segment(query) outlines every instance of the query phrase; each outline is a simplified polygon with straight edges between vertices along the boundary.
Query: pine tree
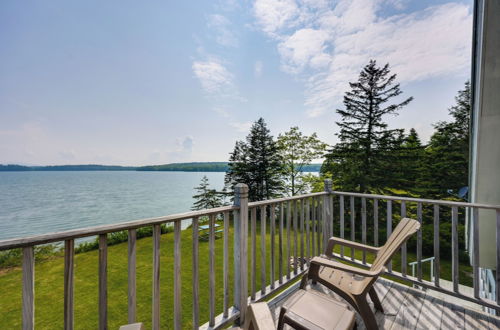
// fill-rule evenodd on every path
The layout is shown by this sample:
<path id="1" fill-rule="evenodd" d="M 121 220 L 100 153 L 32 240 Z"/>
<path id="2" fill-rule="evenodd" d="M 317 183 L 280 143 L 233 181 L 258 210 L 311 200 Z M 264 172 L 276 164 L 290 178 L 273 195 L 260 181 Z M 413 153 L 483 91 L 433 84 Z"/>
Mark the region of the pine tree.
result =
<path id="1" fill-rule="evenodd" d="M 199 210 L 218 207 L 223 205 L 222 199 L 223 197 L 214 189 L 210 189 L 209 181 L 206 175 L 202 177 L 199 187 L 195 187 L 197 194 L 192 196 L 195 201 L 193 205 L 192 210 Z"/>
<path id="2" fill-rule="evenodd" d="M 268 199 L 281 195 L 282 189 L 282 183 L 281 176 L 283 170 L 281 160 L 276 143 L 271 135 L 262 117 L 253 124 L 245 142 L 241 141 L 236 142 L 235 148 L 231 154 L 225 179 L 225 183 L 232 188 L 237 183 L 246 183 L 249 187 L 249 200 L 254 201 Z"/>
<path id="3" fill-rule="evenodd" d="M 366 192 L 384 188 L 387 176 L 387 171 L 381 176 L 373 169 L 382 168 L 383 156 L 390 149 L 399 143 L 401 130 L 390 130 L 383 120 L 384 115 L 396 115 L 398 111 L 412 101 L 412 96 L 399 103 L 385 104 L 402 93 L 399 83 L 395 83 L 396 74 L 390 75 L 389 64 L 382 67 L 376 67 L 376 61 L 371 60 L 360 73 L 358 81 L 350 83 L 351 90 L 346 93 L 343 101 L 345 108 L 335 110 L 341 117 L 341 121 L 335 123 L 341 128 L 337 135 L 341 141 L 330 151 L 322 168 L 322 172 L 330 172 L 343 189 L 356 190 Z"/>
<path id="4" fill-rule="evenodd" d="M 447 192 L 450 189 L 456 191 L 461 188 L 468 185 L 469 142 L 469 124 L 471 107 L 470 106 L 470 83 L 466 82 L 463 90 L 460 90 L 455 98 L 456 104 L 449 109 L 449 113 L 454 120 L 450 122 L 442 121 L 437 123 L 434 127 L 436 131 L 431 137 L 429 144 L 425 151 L 425 158 L 420 181 L 425 197 L 438 199 L 449 196 Z"/>

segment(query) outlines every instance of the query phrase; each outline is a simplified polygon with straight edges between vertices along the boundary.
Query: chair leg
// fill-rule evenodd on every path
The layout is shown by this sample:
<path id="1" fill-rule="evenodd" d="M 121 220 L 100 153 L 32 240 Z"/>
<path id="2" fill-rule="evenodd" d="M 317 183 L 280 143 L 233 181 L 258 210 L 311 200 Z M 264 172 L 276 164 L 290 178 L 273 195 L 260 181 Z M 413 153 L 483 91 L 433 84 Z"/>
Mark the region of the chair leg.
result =
<path id="1" fill-rule="evenodd" d="M 358 311 L 360 315 L 364 322 L 365 326 L 367 330 L 379 330 L 376 320 L 375 316 L 371 308 L 366 299 L 367 297 L 363 297 L 359 296 L 358 298 L 357 296 L 356 302 L 358 307 Z"/>
<path id="2" fill-rule="evenodd" d="M 374 303 L 375 309 L 383 313 L 384 313 L 384 310 L 382 306 L 379 298 L 373 286 L 372 287 L 369 291 L 369 294 L 372 301 Z"/>

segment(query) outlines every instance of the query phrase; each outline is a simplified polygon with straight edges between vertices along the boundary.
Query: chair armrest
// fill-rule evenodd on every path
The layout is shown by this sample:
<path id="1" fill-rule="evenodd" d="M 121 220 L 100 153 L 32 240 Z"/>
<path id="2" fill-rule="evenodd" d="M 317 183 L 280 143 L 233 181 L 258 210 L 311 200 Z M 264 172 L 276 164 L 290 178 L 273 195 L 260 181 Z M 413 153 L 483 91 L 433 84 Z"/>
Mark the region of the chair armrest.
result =
<path id="1" fill-rule="evenodd" d="M 355 274 L 362 276 L 370 277 L 374 277 L 378 276 L 385 271 L 385 267 L 383 267 L 377 271 L 372 271 L 348 265 L 335 261 L 320 257 L 315 257 L 309 262 L 314 265 L 321 266 L 336 269 Z"/>
<path id="2" fill-rule="evenodd" d="M 253 303 L 248 306 L 246 319 L 244 328 L 245 330 L 249 329 L 262 330 L 275 330 L 275 326 L 271 311 L 268 306 L 266 302 L 260 302 L 258 303 Z"/>
<path id="3" fill-rule="evenodd" d="M 376 254 L 379 252 L 380 248 L 367 245 L 351 241 L 336 237 L 331 237 L 328 242 L 327 249 L 326 247 L 325 254 L 329 257 L 333 257 L 333 249 L 336 244 L 340 245 L 366 251 L 372 253 Z"/>

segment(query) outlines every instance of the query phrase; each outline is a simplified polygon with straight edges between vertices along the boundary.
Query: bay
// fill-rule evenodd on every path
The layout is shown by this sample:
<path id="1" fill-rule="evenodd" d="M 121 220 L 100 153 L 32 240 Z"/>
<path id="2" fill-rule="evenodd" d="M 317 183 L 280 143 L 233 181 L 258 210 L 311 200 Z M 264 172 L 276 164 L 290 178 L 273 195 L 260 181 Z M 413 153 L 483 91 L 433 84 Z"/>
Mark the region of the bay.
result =
<path id="1" fill-rule="evenodd" d="M 26 236 L 121 222 L 185 212 L 189 211 L 193 203 L 194 187 L 198 186 L 202 177 L 207 176 L 212 188 L 219 190 L 223 188 L 224 172 L 155 172 L 121 171 L 55 171 L 53 172 L 0 172 L 0 240 Z M 190 222 L 184 221 L 182 225 L 187 226 Z"/>

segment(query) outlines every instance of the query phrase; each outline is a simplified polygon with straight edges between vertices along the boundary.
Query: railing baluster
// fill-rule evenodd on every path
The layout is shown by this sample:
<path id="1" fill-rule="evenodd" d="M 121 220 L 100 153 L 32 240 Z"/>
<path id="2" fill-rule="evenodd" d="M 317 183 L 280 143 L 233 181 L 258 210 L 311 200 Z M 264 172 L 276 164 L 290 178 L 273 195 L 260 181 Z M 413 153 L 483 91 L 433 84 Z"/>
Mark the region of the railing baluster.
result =
<path id="1" fill-rule="evenodd" d="M 23 248 L 22 277 L 23 284 L 22 289 L 22 324 L 23 330 L 30 330 L 34 329 L 35 322 L 34 315 L 35 310 L 34 291 L 35 262 L 34 253 L 34 247 L 31 246 Z"/>
<path id="2" fill-rule="evenodd" d="M 301 199 L 300 202 L 300 244 L 301 270 L 305 269 L 304 268 L 304 215 L 305 211 L 304 204 L 304 199 Z"/>
<path id="3" fill-rule="evenodd" d="M 199 231 L 199 219 L 196 217 L 192 219 L 192 281 L 193 303 L 193 328 L 197 329 L 199 326 L 199 248 L 199 239 L 198 235 Z"/>
<path id="4" fill-rule="evenodd" d="M 386 238 L 388 239 L 392 232 L 392 202 L 391 200 L 387 200 L 387 225 Z M 387 268 L 389 272 L 392 272 L 392 261 L 389 261 L 388 265 L 387 263 Z"/>
<path id="5" fill-rule="evenodd" d="M 401 272 L 403 276 L 407 276 L 407 246 L 406 242 L 402 244 L 401 249 Z M 401 201 L 401 219 L 405 218 L 406 216 L 406 203 L 405 201 Z"/>
<path id="6" fill-rule="evenodd" d="M 306 197 L 305 202 L 305 216 L 306 236 L 306 254 L 308 267 L 310 260 L 311 256 L 310 245 L 310 226 L 311 224 L 310 219 L 311 221 L 310 212 L 310 199 Z"/>
<path id="7" fill-rule="evenodd" d="M 316 220 L 316 214 L 315 199 L 313 196 L 311 199 L 311 232 L 312 252 L 312 256 L 316 256 L 316 229 L 317 225 Z"/>
<path id="8" fill-rule="evenodd" d="M 74 328 L 74 240 L 65 240 L 65 248 L 64 277 L 64 330 L 70 330 Z"/>
<path id="9" fill-rule="evenodd" d="M 378 247 L 379 245 L 379 240 L 378 213 L 378 199 L 373 199 L 374 217 L 374 246 Z"/>
<path id="10" fill-rule="evenodd" d="M 107 329 L 107 234 L 100 234 L 99 237 L 99 329 L 103 330 Z"/>
<path id="11" fill-rule="evenodd" d="M 270 281 L 271 289 L 275 288 L 274 280 L 275 276 L 275 219 L 276 221 L 275 214 L 275 205 L 271 203 L 270 208 L 270 223 L 271 229 L 270 227 L 271 233 L 270 232 L 271 238 L 271 259 L 270 268 L 271 266 L 270 275 Z"/>
<path id="12" fill-rule="evenodd" d="M 339 202 L 340 222 L 340 236 L 343 240 L 345 235 L 345 231 L 344 206 L 345 208 L 344 201 L 344 197 L 345 196 L 341 195 L 339 197 Z M 342 245 L 340 248 L 340 252 L 342 259 L 344 256 L 344 248 Z"/>
<path id="13" fill-rule="evenodd" d="M 283 225 L 284 219 L 284 204 L 280 202 L 280 215 L 279 224 L 278 251 L 278 257 L 279 261 L 278 265 L 279 271 L 279 284 L 282 284 L 283 280 L 282 281 L 283 275 L 283 231 L 284 223 Z"/>
<path id="14" fill-rule="evenodd" d="M 287 279 L 290 279 L 291 268 L 290 267 L 291 247 L 291 230 L 291 203 L 292 202 L 288 201 L 287 206 L 287 215 L 286 219 L 287 223 L 287 261 L 286 259 L 287 267 L 287 276 L 286 274 Z"/>
<path id="15" fill-rule="evenodd" d="M 496 273 L 496 301 L 499 306 L 500 304 L 500 267 L 500 215 L 500 210 L 496 209 L 496 248 L 497 252 Z"/>
<path id="16" fill-rule="evenodd" d="M 439 205 L 434 205 L 434 236 L 433 240 L 434 244 L 434 280 L 435 286 L 439 287 L 440 286 L 439 282 L 440 278 L 440 248 L 439 244 L 440 236 L 439 238 L 440 230 L 439 207 Z"/>
<path id="17" fill-rule="evenodd" d="M 458 244 L 458 209 L 455 205 L 452 208 L 452 271 L 453 291 L 458 293 L 459 283 L 459 275 Z"/>
<path id="18" fill-rule="evenodd" d="M 351 237 L 351 241 L 355 242 L 355 201 L 353 196 L 350 196 L 350 223 Z M 355 252 L 354 248 L 351 248 L 351 259 L 354 260 L 355 260 Z"/>
<path id="19" fill-rule="evenodd" d="M 223 264 L 223 287 L 224 291 L 223 310 L 223 314 L 224 318 L 228 318 L 229 300 L 229 225 L 230 227 L 229 220 L 229 213 L 224 211 L 223 217 L 224 221 L 223 226 L 224 224 L 223 234 L 224 244 L 223 259 L 224 257 Z"/>
<path id="20" fill-rule="evenodd" d="M 210 313 L 209 320 L 209 326 L 213 327 L 215 324 L 215 215 L 209 215 L 209 315 Z"/>
<path id="21" fill-rule="evenodd" d="M 422 261 L 421 263 L 422 255 L 422 226 L 423 222 L 422 215 L 422 203 L 418 203 L 417 206 L 417 219 L 419 222 L 421 226 L 418 232 L 417 233 L 417 277 L 418 281 L 422 281 Z"/>
<path id="22" fill-rule="evenodd" d="M 130 229 L 128 232 L 128 323 L 130 324 L 136 322 L 136 314 L 137 316 L 136 307 L 136 236 L 136 229 Z"/>
<path id="23" fill-rule="evenodd" d="M 294 239 L 294 254 L 293 258 L 294 266 L 294 274 L 297 274 L 298 268 L 298 239 L 297 235 L 298 209 L 298 202 L 294 200 L 293 204 L 294 208 L 293 217 Z"/>
<path id="24" fill-rule="evenodd" d="M 153 280 L 152 291 L 153 289 L 152 298 L 152 302 L 153 306 L 152 311 L 152 326 L 154 330 L 158 330 L 160 327 L 160 249 L 161 229 L 161 225 L 154 225 L 153 228 Z"/>
<path id="25" fill-rule="evenodd" d="M 174 330 L 181 330 L 182 311 L 181 292 L 181 230 L 181 220 L 174 222 Z"/>
<path id="26" fill-rule="evenodd" d="M 317 242 L 316 240 L 317 251 L 317 255 L 320 255 L 322 251 L 321 250 L 321 237 L 322 225 L 321 213 L 322 215 L 321 208 L 321 201 L 319 197 L 315 199 L 317 204 L 316 209 L 316 219 L 317 225 L 316 230 L 317 228 L 316 236 Z"/>
<path id="27" fill-rule="evenodd" d="M 261 206 L 260 211 L 261 221 L 260 225 L 261 231 L 261 252 L 260 250 L 261 256 L 261 293 L 265 295 L 266 287 L 266 206 Z"/>
<path id="28" fill-rule="evenodd" d="M 255 207 L 251 209 L 251 247 L 252 245 L 251 253 L 251 262 L 252 266 L 251 271 L 251 297 L 252 301 L 256 299 L 256 263 L 257 265 L 256 258 L 256 209 Z"/>
<path id="29" fill-rule="evenodd" d="M 472 263 L 473 265 L 473 280 L 474 298 L 480 298 L 479 289 L 479 282 L 480 284 L 479 275 L 479 222 L 478 224 L 479 217 L 479 213 L 477 208 L 472 208 L 472 229 L 473 247 L 472 245 L 473 253 Z"/>
<path id="30" fill-rule="evenodd" d="M 366 218 L 366 199 L 364 196 L 362 199 L 362 243 L 365 244 L 366 244 L 366 233 L 367 229 Z M 363 264 L 366 264 L 366 251 L 363 250 L 362 259 Z"/>
<path id="31" fill-rule="evenodd" d="M 329 198 L 330 212 L 330 219 L 329 224 L 330 224 L 328 237 L 327 244 L 330 237 L 334 236 L 334 210 L 333 195 L 329 194 L 328 200 Z"/>

